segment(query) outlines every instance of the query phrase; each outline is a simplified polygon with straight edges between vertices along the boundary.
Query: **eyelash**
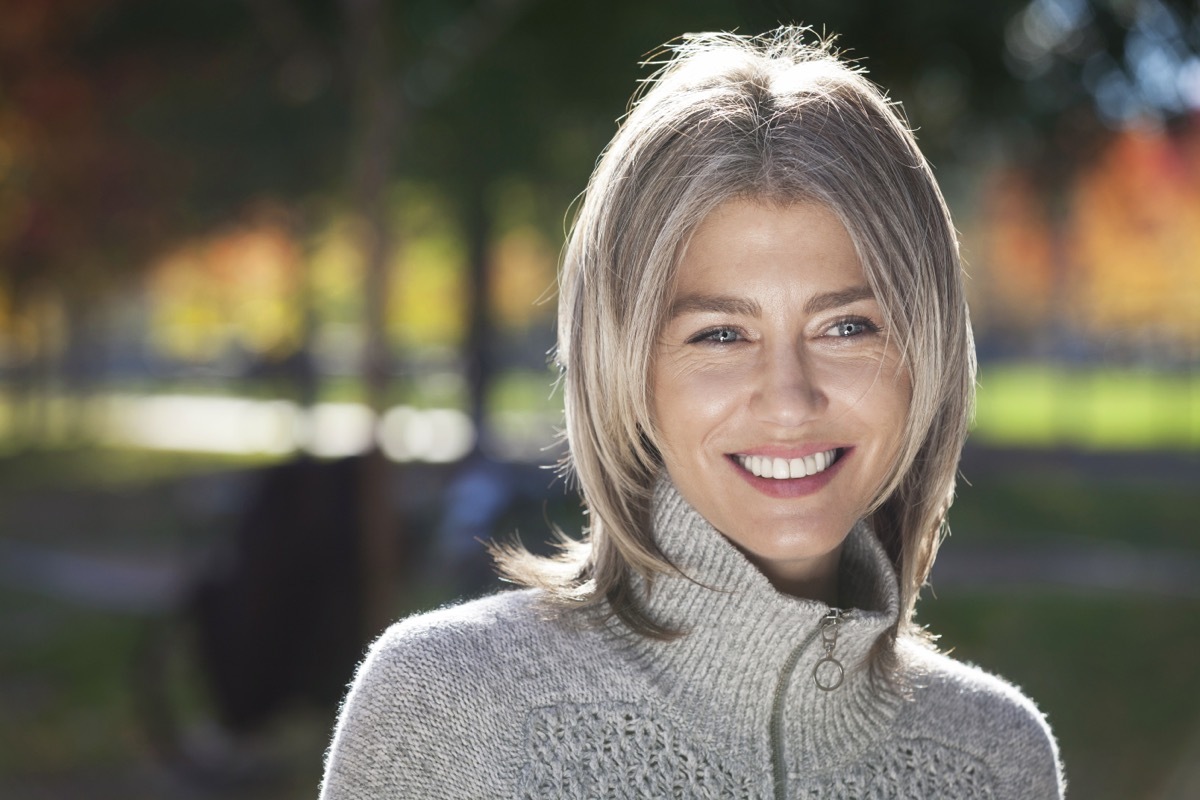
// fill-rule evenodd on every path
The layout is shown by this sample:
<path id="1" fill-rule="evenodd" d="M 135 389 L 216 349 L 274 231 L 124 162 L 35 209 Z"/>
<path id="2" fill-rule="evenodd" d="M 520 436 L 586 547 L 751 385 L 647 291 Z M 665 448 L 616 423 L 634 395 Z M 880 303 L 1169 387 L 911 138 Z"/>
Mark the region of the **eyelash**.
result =
<path id="1" fill-rule="evenodd" d="M 743 336 L 742 332 L 733 327 L 724 326 L 703 330 L 687 340 L 688 344 L 708 343 L 718 345 L 731 344 L 734 342 L 728 341 L 717 341 L 716 336 L 723 333 L 730 333 L 738 336 L 740 340 Z"/>
<path id="2" fill-rule="evenodd" d="M 876 334 L 880 332 L 881 328 L 871 320 L 867 318 L 859 316 L 850 316 L 838 320 L 826 330 L 840 328 L 847 325 L 857 325 L 862 326 L 863 330 L 859 333 L 854 335 L 872 334 Z M 844 336 L 838 335 L 833 338 L 854 338 L 851 336 Z"/>
<path id="3" fill-rule="evenodd" d="M 743 332 L 734 327 L 726 326 L 720 326 L 699 332 L 687 340 L 687 344 L 694 344 L 707 343 L 717 345 L 732 344 L 745 338 Z M 846 335 L 836 335 L 831 338 L 852 338 L 866 334 L 878 334 L 882 328 L 868 318 L 859 316 L 850 316 L 839 319 L 825 330 L 834 329 L 849 325 L 861 326 L 862 330 L 856 334 Z M 730 341 L 720 341 L 715 337 L 728 332 L 740 338 Z"/>

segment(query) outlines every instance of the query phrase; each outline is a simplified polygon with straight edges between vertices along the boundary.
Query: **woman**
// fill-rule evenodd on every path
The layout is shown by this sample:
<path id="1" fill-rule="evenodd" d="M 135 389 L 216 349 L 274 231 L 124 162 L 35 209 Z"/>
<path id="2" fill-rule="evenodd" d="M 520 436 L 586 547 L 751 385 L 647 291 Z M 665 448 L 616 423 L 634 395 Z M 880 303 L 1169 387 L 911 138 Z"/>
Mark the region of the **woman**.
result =
<path id="1" fill-rule="evenodd" d="M 505 576 L 530 587 L 400 622 L 375 643 L 348 695 L 327 761 L 324 798 L 438 797 L 1048 798 L 1064 791 L 1054 738 L 1032 703 L 1004 681 L 935 653 L 912 622 L 915 601 L 936 555 L 971 406 L 975 364 L 955 235 L 941 194 L 906 125 L 871 83 L 797 28 L 754 39 L 715 34 L 686 37 L 626 119 L 595 170 L 571 235 L 560 278 L 559 358 L 564 374 L 568 458 L 589 512 L 589 530 L 553 560 L 510 548 L 497 553 Z"/>

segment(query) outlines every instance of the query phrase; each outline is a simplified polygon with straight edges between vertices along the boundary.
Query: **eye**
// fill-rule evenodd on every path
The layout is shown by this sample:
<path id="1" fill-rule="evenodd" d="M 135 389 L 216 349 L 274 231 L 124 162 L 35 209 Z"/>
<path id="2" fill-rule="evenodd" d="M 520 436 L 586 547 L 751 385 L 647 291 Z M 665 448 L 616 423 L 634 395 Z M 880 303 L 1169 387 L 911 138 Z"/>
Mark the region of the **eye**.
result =
<path id="1" fill-rule="evenodd" d="M 718 344 L 722 345 L 727 344 L 732 344 L 742 339 L 741 335 L 736 329 L 725 327 L 721 327 L 700 332 L 688 340 L 688 344 L 707 343 Z"/>
<path id="2" fill-rule="evenodd" d="M 880 330 L 875 324 L 866 318 L 857 317 L 840 320 L 828 329 L 827 335 L 837 338 L 848 338 L 870 333 L 876 333 Z"/>

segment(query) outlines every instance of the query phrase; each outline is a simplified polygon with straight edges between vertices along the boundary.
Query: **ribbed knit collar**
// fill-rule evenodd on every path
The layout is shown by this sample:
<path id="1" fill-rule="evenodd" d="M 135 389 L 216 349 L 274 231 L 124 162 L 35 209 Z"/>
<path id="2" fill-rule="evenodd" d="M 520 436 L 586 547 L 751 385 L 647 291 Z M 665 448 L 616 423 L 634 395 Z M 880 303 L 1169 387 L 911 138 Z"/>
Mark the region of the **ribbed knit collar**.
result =
<path id="1" fill-rule="evenodd" d="M 856 524 L 843 545 L 838 585 L 845 614 L 839 622 L 833 655 L 845 668 L 845 679 L 840 687 L 829 692 L 818 687 L 812 670 L 826 653 L 818 627 L 831 609 L 826 604 L 779 593 L 752 563 L 680 496 L 665 477 L 656 488 L 652 508 L 655 542 L 683 575 L 657 575 L 651 590 L 640 579 L 636 584 L 650 618 L 685 632 L 685 636 L 666 642 L 637 637 L 631 645 L 641 662 L 674 703 L 709 707 L 753 737 L 766 734 L 780 679 L 797 647 L 808 641 L 789 676 L 783 712 L 790 771 L 819 769 L 869 745 L 900 707 L 900 694 L 888 682 L 879 680 L 870 667 L 870 654 L 882 635 L 896 623 L 899 606 L 898 583 L 890 561 L 868 524 Z"/>

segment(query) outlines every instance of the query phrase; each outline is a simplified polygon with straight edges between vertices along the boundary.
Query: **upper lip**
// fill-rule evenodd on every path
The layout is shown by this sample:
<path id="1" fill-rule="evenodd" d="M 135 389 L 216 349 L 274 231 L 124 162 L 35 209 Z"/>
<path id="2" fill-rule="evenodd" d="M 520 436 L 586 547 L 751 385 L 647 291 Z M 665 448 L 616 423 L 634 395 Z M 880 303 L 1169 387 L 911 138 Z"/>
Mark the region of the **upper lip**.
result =
<path id="1" fill-rule="evenodd" d="M 848 445 L 822 442 L 787 445 L 783 444 L 770 444 L 756 446 L 731 452 L 730 456 L 755 456 L 788 459 L 800 458 L 832 450 L 843 450 L 848 449 Z"/>

